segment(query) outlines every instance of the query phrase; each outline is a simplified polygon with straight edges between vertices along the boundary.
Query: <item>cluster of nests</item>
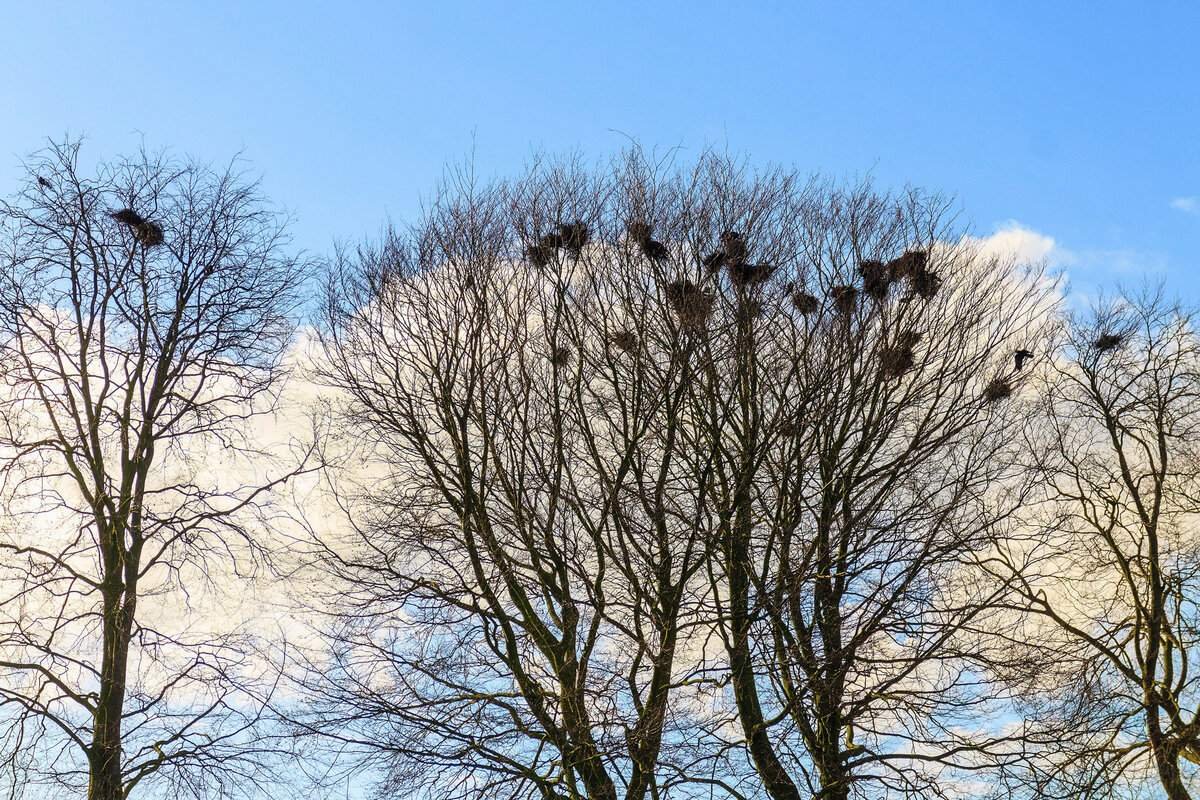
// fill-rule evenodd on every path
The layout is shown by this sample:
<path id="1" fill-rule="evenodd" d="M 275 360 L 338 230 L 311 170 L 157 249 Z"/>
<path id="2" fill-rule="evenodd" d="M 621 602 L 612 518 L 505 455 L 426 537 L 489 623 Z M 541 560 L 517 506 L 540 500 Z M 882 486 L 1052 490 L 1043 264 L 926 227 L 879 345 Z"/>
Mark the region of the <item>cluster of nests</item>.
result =
<path id="1" fill-rule="evenodd" d="M 157 246 L 163 243 L 164 239 L 163 229 L 159 224 L 145 218 L 131 208 L 126 208 L 111 214 L 114 220 L 131 228 L 137 241 L 147 248 Z"/>
<path id="2" fill-rule="evenodd" d="M 852 314 L 862 295 L 879 302 L 886 300 L 895 284 L 907 281 L 913 295 L 928 301 L 936 296 L 942 285 L 941 277 L 929 267 L 928 250 L 909 250 L 890 261 L 864 260 L 858 265 L 863 286 L 839 285 L 829 287 L 828 296 L 836 313 L 846 319 Z M 772 265 L 750 263 L 747 258 L 749 249 L 741 233 L 728 229 L 719 236 L 720 247 L 700 260 L 710 276 L 724 269 L 735 289 L 745 290 L 765 283 L 775 271 Z M 664 295 L 684 330 L 694 330 L 704 327 L 712 311 L 714 295 L 689 279 L 676 279 L 663 285 Z M 565 249 L 577 258 L 591 237 L 586 224 L 577 220 L 569 224 L 559 224 L 557 232 L 544 236 L 527 250 L 527 258 L 538 267 L 548 264 L 558 250 Z M 886 380 L 899 379 L 916 365 L 916 347 L 922 338 L 919 332 L 908 330 L 900 333 L 893 342 L 880 350 L 880 376 Z M 628 238 L 648 260 L 659 262 L 669 258 L 668 247 L 653 237 L 653 228 L 645 221 L 634 221 L 627 226 Z M 1014 370 L 1009 376 L 995 378 L 984 388 L 983 399 L 989 403 L 1005 400 L 1014 393 L 1012 376 L 1020 372 L 1035 353 L 1023 348 L 1013 350 Z M 818 297 L 790 284 L 786 287 L 796 311 L 806 316 L 818 313 L 822 304 Z M 610 337 L 611 345 L 624 352 L 633 352 L 639 346 L 636 334 L 628 330 L 619 330 Z M 1120 334 L 1104 333 L 1093 342 L 1093 348 L 1102 353 L 1116 349 L 1124 342 Z M 550 360 L 557 366 L 566 366 L 571 350 L 560 347 L 554 350 Z"/>

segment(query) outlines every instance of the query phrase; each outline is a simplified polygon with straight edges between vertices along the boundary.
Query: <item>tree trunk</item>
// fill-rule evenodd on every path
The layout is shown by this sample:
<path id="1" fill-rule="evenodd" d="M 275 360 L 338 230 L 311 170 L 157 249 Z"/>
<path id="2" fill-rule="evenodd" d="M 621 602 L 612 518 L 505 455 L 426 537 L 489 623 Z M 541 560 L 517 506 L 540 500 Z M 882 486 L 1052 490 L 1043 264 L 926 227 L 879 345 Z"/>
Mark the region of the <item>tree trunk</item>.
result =
<path id="1" fill-rule="evenodd" d="M 89 753 L 89 783 L 88 800 L 123 800 L 122 767 L 122 722 L 128 661 L 128 653 L 134 609 L 133 600 L 126 597 L 125 586 L 106 587 L 104 597 L 103 649 L 98 702 L 94 716 L 92 741 Z"/>

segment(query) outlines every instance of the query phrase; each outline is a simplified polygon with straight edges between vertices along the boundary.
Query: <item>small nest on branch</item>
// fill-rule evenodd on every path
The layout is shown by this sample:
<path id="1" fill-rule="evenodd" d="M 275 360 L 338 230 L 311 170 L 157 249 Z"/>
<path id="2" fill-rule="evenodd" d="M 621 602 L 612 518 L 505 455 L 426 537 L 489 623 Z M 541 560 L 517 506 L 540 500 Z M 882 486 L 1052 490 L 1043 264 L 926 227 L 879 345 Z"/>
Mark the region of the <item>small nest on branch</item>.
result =
<path id="1" fill-rule="evenodd" d="M 111 214 L 112 218 L 119 223 L 125 225 L 136 228 L 146 222 L 145 218 L 129 207 Z"/>
<path id="2" fill-rule="evenodd" d="M 727 264 L 727 272 L 732 283 L 739 288 L 746 288 L 752 286 L 760 285 L 768 280 L 774 272 L 774 267 L 766 264 L 731 263 Z"/>
<path id="3" fill-rule="evenodd" d="M 924 270 L 912 276 L 911 283 L 914 292 L 919 296 L 926 300 L 932 299 L 938 292 L 941 286 L 941 278 L 935 273 L 931 271 Z"/>
<path id="4" fill-rule="evenodd" d="M 549 358 L 552 364 L 557 367 L 566 367 L 570 362 L 572 353 L 571 348 L 560 346 L 555 348 Z"/>
<path id="5" fill-rule="evenodd" d="M 889 291 L 891 282 L 887 265 L 878 260 L 863 260 L 858 267 L 863 280 L 863 290 L 865 294 L 879 301 L 886 299 Z"/>
<path id="6" fill-rule="evenodd" d="M 575 257 L 579 256 L 590 239 L 590 235 L 587 225 L 582 221 L 578 221 L 568 224 L 560 224 L 558 237 L 562 247 L 571 252 Z"/>
<path id="7" fill-rule="evenodd" d="M 855 287 L 842 285 L 830 287 L 829 295 L 833 302 L 836 310 L 840 315 L 849 316 L 853 313 L 857 301 L 858 291 Z"/>
<path id="8" fill-rule="evenodd" d="M 677 316 L 682 327 L 694 329 L 704 326 L 711 312 L 713 298 L 690 281 L 683 279 L 666 284 L 664 288 L 664 294 Z"/>
<path id="9" fill-rule="evenodd" d="M 535 244 L 529 246 L 526 250 L 526 257 L 531 263 L 540 268 L 544 268 L 552 262 L 558 249 L 563 245 L 562 238 L 559 234 L 547 234 L 539 239 Z"/>
<path id="10" fill-rule="evenodd" d="M 726 264 L 738 265 L 744 262 L 747 256 L 747 245 L 740 232 L 727 230 L 720 235 L 721 250 Z"/>
<path id="11" fill-rule="evenodd" d="M 1003 378 L 995 378 L 984 388 L 983 397 L 986 402 L 991 403 L 1001 401 L 1010 397 L 1013 393 L 1013 388 L 1010 382 Z"/>
<path id="12" fill-rule="evenodd" d="M 915 366 L 915 355 L 912 347 L 897 346 L 885 348 L 881 351 L 880 362 L 882 376 L 887 379 L 895 379 L 900 377 Z"/>
<path id="13" fill-rule="evenodd" d="M 144 221 L 135 227 L 135 238 L 146 248 L 154 247 L 162 244 L 164 240 L 164 235 L 162 227 L 157 223 L 150 221 Z"/>
<path id="14" fill-rule="evenodd" d="M 1099 352 L 1103 353 L 1112 351 L 1120 347 L 1124 340 L 1123 336 L 1119 334 L 1109 333 L 1104 333 L 1097 338 L 1093 344 L 1094 348 Z"/>
<path id="15" fill-rule="evenodd" d="M 636 350 L 638 345 L 638 337 L 632 331 L 622 330 L 612 334 L 610 338 L 611 343 L 617 348 L 625 352 L 632 352 Z"/>
<path id="16" fill-rule="evenodd" d="M 800 314 L 807 316 L 818 313 L 820 309 L 820 303 L 819 298 L 802 290 L 796 290 L 791 295 L 791 300 L 794 306 Z"/>
<path id="17" fill-rule="evenodd" d="M 928 251 L 920 250 L 909 250 L 902 255 L 888 262 L 886 266 L 890 280 L 894 282 L 903 279 L 912 277 L 926 270 L 928 259 Z"/>
<path id="18" fill-rule="evenodd" d="M 644 221 L 633 221 L 627 227 L 627 232 L 630 240 L 636 243 L 644 256 L 651 261 L 663 261 L 669 257 L 669 251 L 663 243 L 654 239 L 652 227 Z"/>

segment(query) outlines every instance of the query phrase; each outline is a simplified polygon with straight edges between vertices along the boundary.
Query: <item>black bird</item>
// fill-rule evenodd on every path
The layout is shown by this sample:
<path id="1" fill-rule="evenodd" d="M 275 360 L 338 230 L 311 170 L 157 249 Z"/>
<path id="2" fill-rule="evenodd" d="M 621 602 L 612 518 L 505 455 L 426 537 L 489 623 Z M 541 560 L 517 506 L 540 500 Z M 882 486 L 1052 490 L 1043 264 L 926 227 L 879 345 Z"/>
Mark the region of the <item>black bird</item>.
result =
<path id="1" fill-rule="evenodd" d="M 1015 364 L 1015 368 L 1017 371 L 1021 371 L 1026 362 L 1034 356 L 1033 352 L 1026 349 L 1018 349 L 1014 351 Z"/>
<path id="2" fill-rule="evenodd" d="M 652 227 L 647 223 L 641 220 L 628 223 L 627 230 L 629 238 L 637 244 L 646 258 L 652 261 L 661 261 L 667 259 L 669 255 L 669 251 L 663 243 L 652 238 L 653 234 Z"/>
<path id="3" fill-rule="evenodd" d="M 42 176 L 37 176 L 37 184 L 44 189 L 48 189 L 52 188 L 52 184 L 49 180 Z"/>

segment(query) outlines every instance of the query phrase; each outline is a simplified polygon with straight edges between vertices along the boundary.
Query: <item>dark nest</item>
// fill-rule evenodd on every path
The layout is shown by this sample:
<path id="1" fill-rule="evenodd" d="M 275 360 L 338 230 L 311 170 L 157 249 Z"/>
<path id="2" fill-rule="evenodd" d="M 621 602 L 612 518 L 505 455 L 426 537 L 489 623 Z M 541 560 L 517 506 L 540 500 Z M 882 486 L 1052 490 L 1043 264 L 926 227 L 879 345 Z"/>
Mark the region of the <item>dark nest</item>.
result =
<path id="1" fill-rule="evenodd" d="M 793 304 L 799 313 L 806 316 L 817 313 L 820 309 L 820 300 L 815 296 L 802 290 L 798 290 L 792 293 L 791 298 Z"/>
<path id="2" fill-rule="evenodd" d="M 886 266 L 891 281 L 896 281 L 906 278 L 910 278 L 926 270 L 928 255 L 927 251 L 921 250 L 911 250 L 888 262 Z"/>
<path id="3" fill-rule="evenodd" d="M 932 299 L 938 292 L 941 286 L 941 279 L 936 273 L 927 270 L 923 270 L 911 276 L 911 286 L 916 294 L 926 300 Z"/>
<path id="4" fill-rule="evenodd" d="M 561 346 L 554 349 L 550 357 L 550 361 L 557 367 L 564 367 L 568 365 L 570 361 L 572 351 L 566 347 Z"/>
<path id="5" fill-rule="evenodd" d="M 1003 378 L 995 378 L 984 388 L 983 397 L 986 402 L 991 403 L 997 402 L 1006 399 L 1011 396 L 1013 392 L 1013 388 L 1009 381 Z"/>
<path id="6" fill-rule="evenodd" d="M 568 224 L 560 224 L 558 236 L 562 246 L 578 257 L 590 239 L 590 235 L 587 225 L 582 221 L 578 221 Z"/>
<path id="7" fill-rule="evenodd" d="M 164 235 L 162 227 L 156 223 L 151 221 L 144 221 L 135 227 L 135 235 L 137 239 L 146 248 L 157 246 L 162 244 L 164 240 Z"/>
<path id="8" fill-rule="evenodd" d="M 131 208 L 126 208 L 111 214 L 112 218 L 119 223 L 133 227 L 137 227 L 147 222 L 143 217 Z"/>
<path id="9" fill-rule="evenodd" d="M 662 261 L 668 258 L 669 252 L 666 246 L 661 242 L 654 239 L 652 227 L 644 221 L 633 221 L 627 227 L 627 232 L 630 239 L 637 244 L 644 256 L 651 261 Z"/>
<path id="10" fill-rule="evenodd" d="M 1097 351 L 1102 353 L 1111 351 L 1119 347 L 1123 342 L 1123 336 L 1119 334 L 1108 333 L 1104 333 L 1094 341 L 1093 345 Z"/>
<path id="11" fill-rule="evenodd" d="M 545 267 L 553 260 L 558 249 L 562 244 L 562 237 L 558 234 L 547 234 L 526 249 L 526 258 L 537 267 Z"/>
<path id="12" fill-rule="evenodd" d="M 726 264 L 741 264 L 747 259 L 747 245 L 740 232 L 727 230 L 720 235 L 721 250 Z"/>
<path id="13" fill-rule="evenodd" d="M 915 366 L 915 354 L 912 346 L 898 346 L 884 348 L 881 352 L 880 359 L 881 373 L 885 379 L 895 379 L 900 377 Z"/>
<path id="14" fill-rule="evenodd" d="M 863 260 L 858 267 L 863 280 L 863 289 L 864 293 L 879 301 L 884 300 L 887 296 L 891 282 L 887 265 L 878 260 Z"/>
<path id="15" fill-rule="evenodd" d="M 774 272 L 774 267 L 766 264 L 752 264 L 727 262 L 727 272 L 732 283 L 741 288 L 760 285 L 768 280 Z"/>
<path id="16" fill-rule="evenodd" d="M 638 347 L 638 338 L 634 332 L 626 330 L 621 330 L 612 334 L 610 338 L 611 343 L 617 348 L 625 352 L 633 352 Z"/>
<path id="17" fill-rule="evenodd" d="M 838 313 L 844 316 L 849 316 L 853 311 L 857 301 L 858 291 L 854 286 L 832 286 L 829 292 L 829 294 Z"/>
<path id="18" fill-rule="evenodd" d="M 706 322 L 711 312 L 713 298 L 689 280 L 681 279 L 664 285 L 664 293 L 676 314 L 682 326 L 688 328 L 702 327 Z"/>

